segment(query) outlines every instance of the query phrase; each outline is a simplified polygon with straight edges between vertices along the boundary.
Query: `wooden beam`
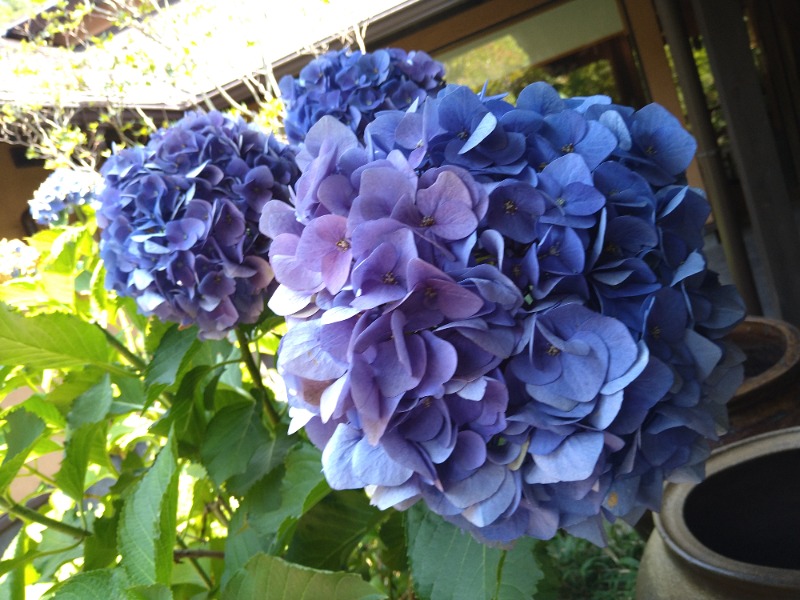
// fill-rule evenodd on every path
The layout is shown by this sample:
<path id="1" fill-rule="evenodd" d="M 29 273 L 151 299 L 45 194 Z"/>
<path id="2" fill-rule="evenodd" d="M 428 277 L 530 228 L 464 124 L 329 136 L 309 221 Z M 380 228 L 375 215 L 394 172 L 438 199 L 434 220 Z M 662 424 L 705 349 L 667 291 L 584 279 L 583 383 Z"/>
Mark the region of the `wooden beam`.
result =
<path id="1" fill-rule="evenodd" d="M 781 162 L 750 47 L 750 41 L 740 3 L 729 0 L 693 0 L 695 15 L 706 46 L 712 71 L 730 136 L 732 153 L 742 185 L 757 247 L 762 257 L 762 266 L 777 300 L 781 318 L 795 325 L 800 325 L 800 243 L 789 191 L 781 166 Z"/>

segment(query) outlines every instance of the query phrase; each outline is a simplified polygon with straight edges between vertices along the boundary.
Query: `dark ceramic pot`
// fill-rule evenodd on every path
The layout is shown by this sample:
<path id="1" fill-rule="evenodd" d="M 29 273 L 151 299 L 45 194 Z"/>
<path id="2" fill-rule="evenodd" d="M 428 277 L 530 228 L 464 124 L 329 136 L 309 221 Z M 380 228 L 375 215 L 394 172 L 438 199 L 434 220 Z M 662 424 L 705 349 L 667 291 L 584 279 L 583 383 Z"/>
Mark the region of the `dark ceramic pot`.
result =
<path id="1" fill-rule="evenodd" d="M 800 425 L 800 330 L 785 321 L 771 318 L 749 316 L 728 336 L 745 354 L 745 379 L 728 405 L 729 431 L 720 441 L 719 446 L 764 432 Z"/>
<path id="2" fill-rule="evenodd" d="M 649 538 L 640 566 L 636 591 L 636 600 L 711 600 L 779 600 L 800 598 L 800 427 L 769 432 L 721 447 L 713 453 L 707 464 L 707 478 L 699 484 L 669 484 L 665 486 L 662 510 L 655 518 L 656 528 Z"/>

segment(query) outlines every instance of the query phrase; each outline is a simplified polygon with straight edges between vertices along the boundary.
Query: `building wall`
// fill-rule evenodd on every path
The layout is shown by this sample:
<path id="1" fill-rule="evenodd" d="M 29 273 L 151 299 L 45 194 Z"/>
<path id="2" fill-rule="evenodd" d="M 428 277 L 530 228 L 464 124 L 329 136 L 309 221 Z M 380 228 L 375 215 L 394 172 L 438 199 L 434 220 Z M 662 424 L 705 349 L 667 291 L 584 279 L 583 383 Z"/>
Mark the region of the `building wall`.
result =
<path id="1" fill-rule="evenodd" d="M 26 235 L 21 218 L 23 213 L 27 211 L 27 201 L 32 198 L 34 192 L 50 173 L 42 167 L 31 163 L 21 167 L 16 166 L 12 157 L 10 145 L 0 143 L 0 238 L 20 238 Z"/>

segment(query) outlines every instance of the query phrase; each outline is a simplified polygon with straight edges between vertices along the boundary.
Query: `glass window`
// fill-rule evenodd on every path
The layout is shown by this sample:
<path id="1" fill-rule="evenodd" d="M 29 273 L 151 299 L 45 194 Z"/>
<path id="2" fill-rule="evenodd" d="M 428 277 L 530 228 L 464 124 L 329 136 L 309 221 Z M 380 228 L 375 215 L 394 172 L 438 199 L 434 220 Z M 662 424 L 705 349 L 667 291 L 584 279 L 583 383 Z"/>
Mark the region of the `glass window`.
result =
<path id="1" fill-rule="evenodd" d="M 446 65 L 448 82 L 467 85 L 477 91 L 486 83 L 488 93 L 509 92 L 509 100 L 514 101 L 517 93 L 530 82 L 542 80 L 552 83 L 563 95 L 572 96 L 607 94 L 620 103 L 641 104 L 643 93 L 625 31 L 615 0 L 570 0 L 474 40 L 460 44 L 457 48 L 437 54 L 436 58 Z"/>

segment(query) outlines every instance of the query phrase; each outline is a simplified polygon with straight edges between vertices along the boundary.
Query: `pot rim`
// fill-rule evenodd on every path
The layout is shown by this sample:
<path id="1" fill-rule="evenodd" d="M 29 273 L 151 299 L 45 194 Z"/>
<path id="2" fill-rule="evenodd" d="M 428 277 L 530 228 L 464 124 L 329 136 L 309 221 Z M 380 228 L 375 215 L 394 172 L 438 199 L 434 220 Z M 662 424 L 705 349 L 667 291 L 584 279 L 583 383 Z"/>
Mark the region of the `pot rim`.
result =
<path id="1" fill-rule="evenodd" d="M 800 330 L 792 324 L 782 320 L 768 317 L 748 315 L 731 333 L 729 337 L 735 344 L 737 336 L 752 335 L 759 332 L 770 331 L 774 332 L 785 344 L 784 354 L 778 362 L 759 374 L 744 379 L 731 402 L 731 404 L 747 399 L 752 393 L 785 375 L 800 363 Z"/>
<path id="2" fill-rule="evenodd" d="M 727 578 L 763 585 L 800 590 L 800 570 L 769 567 L 737 561 L 717 553 L 700 542 L 689 529 L 683 517 L 685 502 L 689 494 L 700 483 L 667 483 L 664 489 L 661 512 L 654 515 L 655 524 L 669 550 L 693 566 Z M 800 448 L 800 426 L 773 431 L 741 440 L 715 450 L 706 463 L 706 475 L 710 476 L 742 462 L 788 450 Z"/>

